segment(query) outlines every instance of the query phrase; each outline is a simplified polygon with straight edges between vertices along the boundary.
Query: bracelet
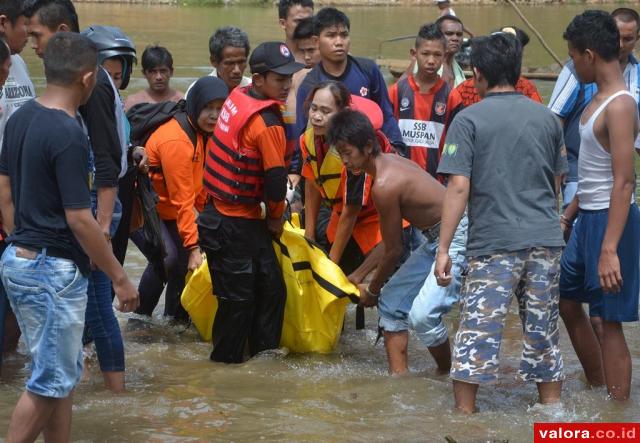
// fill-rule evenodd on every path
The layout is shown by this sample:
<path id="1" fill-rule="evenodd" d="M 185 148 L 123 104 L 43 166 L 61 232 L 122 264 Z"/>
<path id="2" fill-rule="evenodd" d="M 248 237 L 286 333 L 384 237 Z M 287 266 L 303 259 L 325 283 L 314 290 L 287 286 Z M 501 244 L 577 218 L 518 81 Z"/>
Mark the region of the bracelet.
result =
<path id="1" fill-rule="evenodd" d="M 572 225 L 572 221 L 567 218 L 563 213 L 561 216 L 560 214 L 560 221 L 563 222 L 568 225 Z"/>
<path id="2" fill-rule="evenodd" d="M 375 294 L 370 291 L 369 287 L 368 285 L 365 291 L 366 291 L 367 296 L 375 298 L 378 298 L 380 295 L 380 293 Z"/>

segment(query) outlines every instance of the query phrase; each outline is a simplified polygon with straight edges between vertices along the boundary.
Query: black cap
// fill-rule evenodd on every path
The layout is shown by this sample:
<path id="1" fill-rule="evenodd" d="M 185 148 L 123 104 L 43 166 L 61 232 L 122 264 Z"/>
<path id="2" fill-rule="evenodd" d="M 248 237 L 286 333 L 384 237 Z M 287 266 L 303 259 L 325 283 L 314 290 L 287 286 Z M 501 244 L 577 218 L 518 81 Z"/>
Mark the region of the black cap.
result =
<path id="1" fill-rule="evenodd" d="M 304 68 L 304 64 L 296 62 L 294 57 L 289 48 L 283 42 L 266 42 L 257 46 L 252 53 L 249 60 L 250 70 L 252 74 L 258 73 L 261 74 L 271 71 L 283 75 L 290 75 Z"/>

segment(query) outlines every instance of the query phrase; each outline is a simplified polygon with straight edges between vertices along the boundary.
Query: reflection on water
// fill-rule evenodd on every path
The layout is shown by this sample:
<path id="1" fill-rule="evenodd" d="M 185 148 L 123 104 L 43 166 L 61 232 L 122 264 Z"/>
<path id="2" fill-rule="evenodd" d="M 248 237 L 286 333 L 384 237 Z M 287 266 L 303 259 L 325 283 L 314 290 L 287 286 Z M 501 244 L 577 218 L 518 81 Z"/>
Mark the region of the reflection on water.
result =
<path id="1" fill-rule="evenodd" d="M 258 357 L 242 365 L 229 366 L 208 361 L 210 345 L 199 341 L 195 330 L 172 326 L 158 318 L 151 321 L 118 314 L 126 343 L 128 393 L 118 397 L 105 393 L 95 354 L 90 358 L 88 374 L 77 390 L 73 427 L 73 441 L 176 441 L 243 440 L 316 441 L 443 441 L 446 435 L 460 442 L 483 442 L 489 440 L 532 441 L 534 421 L 638 421 L 640 405 L 636 399 L 623 406 L 607 401 L 605 390 L 586 390 L 579 364 L 563 329 L 561 342 L 567 378 L 562 407 L 535 407 L 536 386 L 515 381 L 521 349 L 521 328 L 514 308 L 509 316 L 502 348 L 502 378 L 497 386 L 480 389 L 478 404 L 482 412 L 471 417 L 454 414 L 450 379 L 435 375 L 435 366 L 424 347 L 413 339 L 410 344 L 410 365 L 414 375 L 395 379 L 386 375 L 387 362 L 382 345 L 375 345 L 376 314 L 372 309 L 367 312 L 367 331 L 354 331 L 354 314 L 351 308 L 338 349 L 332 355 L 286 355 L 285 350 Z M 207 40 L 214 27 L 232 23 L 246 28 L 253 42 L 282 37 L 276 25 L 275 8 L 187 8 L 78 4 L 82 24 L 99 23 L 117 24 L 131 34 L 139 48 L 155 41 L 167 45 L 174 53 L 178 83 L 184 87 L 195 77 L 209 71 Z M 353 53 L 376 56 L 378 40 L 414 31 L 422 22 L 434 17 L 434 8 L 373 8 L 347 9 L 352 21 Z M 0 430 L 5 430 L 28 371 L 28 362 L 22 353 L 5 360 L 4 374 L 0 382 Z M 583 9 L 579 6 L 523 8 L 559 54 L 565 54 L 560 32 L 575 13 Z M 456 7 L 473 31 L 482 32 L 518 21 L 509 8 Z M 640 367 L 640 325 L 625 327 L 636 373 Z M 527 64 L 549 64 L 548 59 L 533 38 L 527 50 Z M 133 245 L 126 268 L 138 280 L 145 264 Z M 32 72 L 41 76 L 41 67 L 29 47 L 24 50 Z M 407 49 L 400 44 L 385 48 L 384 56 L 396 58 Z M 457 327 L 458 313 L 456 309 L 447 319 L 450 331 Z M 636 397 L 640 396 L 640 378 L 636 376 L 631 387 Z M 144 84 L 138 80 L 131 83 L 133 91 Z"/>

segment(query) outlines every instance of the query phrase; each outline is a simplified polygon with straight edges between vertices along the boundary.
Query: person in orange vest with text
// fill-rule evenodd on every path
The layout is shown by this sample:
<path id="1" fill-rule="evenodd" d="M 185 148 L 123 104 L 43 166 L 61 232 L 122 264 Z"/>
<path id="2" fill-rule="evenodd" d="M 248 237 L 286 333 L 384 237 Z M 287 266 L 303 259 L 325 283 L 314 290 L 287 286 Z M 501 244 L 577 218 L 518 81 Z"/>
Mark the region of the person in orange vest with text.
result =
<path id="1" fill-rule="evenodd" d="M 265 350 L 277 348 L 280 342 L 286 297 L 286 290 L 271 241 L 282 233 L 288 168 L 292 149 L 288 148 L 281 108 L 289 93 L 293 74 L 303 68 L 303 64 L 297 62 L 287 46 L 280 42 L 267 42 L 258 46 L 250 56 L 249 63 L 252 76 L 252 86 L 235 88 L 224 103 L 206 155 L 204 178 L 204 185 L 208 195 L 208 201 L 198 219 L 201 248 L 206 252 L 214 293 L 218 300 L 218 307 L 212 332 L 213 348 L 210 359 L 218 362 L 239 363 L 243 361 L 247 339 L 251 356 Z"/>
<path id="2" fill-rule="evenodd" d="M 222 79 L 206 75 L 195 82 L 190 95 L 186 99 L 185 112 L 179 112 L 152 133 L 145 145 L 149 160 L 149 174 L 153 187 L 159 198 L 156 208 L 162 222 L 161 231 L 166 253 L 164 261 L 168 276 L 166 287 L 164 315 L 179 321 L 188 321 L 188 315 L 180 303 L 180 296 L 183 290 L 187 273 L 196 269 L 202 264 L 202 254 L 199 247 L 198 231 L 196 223 L 196 211 L 203 209 L 205 194 L 202 190 L 205 148 L 220 115 L 222 105 L 228 95 L 228 89 Z M 149 262 L 139 282 L 140 302 L 137 314 L 151 316 L 165 287 L 153 264 Z"/>

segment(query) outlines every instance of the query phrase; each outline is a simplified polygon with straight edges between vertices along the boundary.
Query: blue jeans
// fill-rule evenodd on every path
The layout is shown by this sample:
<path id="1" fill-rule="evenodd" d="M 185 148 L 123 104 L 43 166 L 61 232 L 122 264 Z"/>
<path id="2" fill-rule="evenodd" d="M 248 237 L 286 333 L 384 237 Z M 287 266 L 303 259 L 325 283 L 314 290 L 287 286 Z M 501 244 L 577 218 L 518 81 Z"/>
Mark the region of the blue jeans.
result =
<path id="1" fill-rule="evenodd" d="M 0 275 L 12 308 L 15 314 L 31 357 L 31 375 L 25 387 L 28 391 L 44 397 L 67 398 L 80 379 L 82 371 L 82 337 L 87 299 L 87 281 L 73 261 L 65 259 L 48 256 L 46 248 L 27 257 L 22 249 L 11 244 L 3 254 L 0 266 Z"/>
<path id="2" fill-rule="evenodd" d="M 442 318 L 459 299 L 462 273 L 466 262 L 465 258 L 468 221 L 465 215 L 456 230 L 449 252 L 453 264 L 452 269 L 453 279 L 449 286 L 441 287 L 437 285 L 434 273 L 434 267 L 438 244 L 438 238 L 431 240 L 426 239 L 420 247 L 416 249 L 382 289 L 378 307 L 380 318 L 380 326 L 386 331 L 393 332 L 404 331 L 410 328 L 414 329 L 419 339 L 428 347 L 438 346 L 446 341 L 448 334 Z"/>
<path id="3" fill-rule="evenodd" d="M 94 341 L 101 371 L 111 371 L 120 372 L 125 370 L 124 347 L 120 328 L 112 306 L 112 300 L 111 282 L 107 275 L 100 270 L 91 271 L 88 284 L 88 299 L 87 303 L 85 329 L 83 337 L 84 344 Z M 111 236 L 115 234 L 122 215 L 122 208 L 120 201 L 116 198 L 110 229 Z M 96 210 L 97 196 L 92 192 L 92 200 L 94 215 Z"/>

